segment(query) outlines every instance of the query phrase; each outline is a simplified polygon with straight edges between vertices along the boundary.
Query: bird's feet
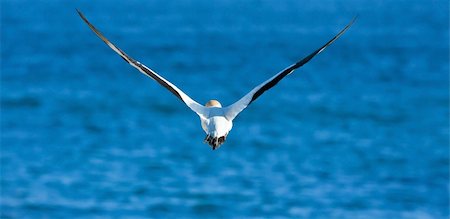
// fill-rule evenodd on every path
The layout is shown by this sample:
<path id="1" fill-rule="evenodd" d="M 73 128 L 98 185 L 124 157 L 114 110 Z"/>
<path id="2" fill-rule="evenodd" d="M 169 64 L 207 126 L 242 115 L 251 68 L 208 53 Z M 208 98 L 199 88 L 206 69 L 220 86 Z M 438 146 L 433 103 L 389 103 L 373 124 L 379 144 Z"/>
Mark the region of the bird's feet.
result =
<path id="1" fill-rule="evenodd" d="M 212 150 L 214 150 L 218 148 L 225 142 L 226 138 L 226 136 L 216 137 L 212 137 L 211 135 L 207 135 L 204 140 L 204 143 L 208 143 L 212 148 Z"/>

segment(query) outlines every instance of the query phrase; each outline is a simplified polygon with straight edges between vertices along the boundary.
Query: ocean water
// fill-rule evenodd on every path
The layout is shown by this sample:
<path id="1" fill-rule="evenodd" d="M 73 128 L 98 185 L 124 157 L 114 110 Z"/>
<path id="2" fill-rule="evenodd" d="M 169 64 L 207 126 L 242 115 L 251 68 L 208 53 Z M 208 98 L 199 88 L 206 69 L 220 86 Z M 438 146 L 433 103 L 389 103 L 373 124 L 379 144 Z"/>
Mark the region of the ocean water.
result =
<path id="1" fill-rule="evenodd" d="M 263 0 L 241 1 L 104 1 L 56 1 L 2 0 L 1 5 L 1 218 L 449 218 L 449 2 L 439 0 L 349 1 L 271 1 Z M 355 16 L 359 16 L 353 27 L 330 47 L 258 99 L 237 118 L 225 144 L 214 152 L 203 142 L 204 135 L 198 117 L 169 92 L 128 65 L 94 35 L 76 14 L 76 7 L 110 39 L 130 55 L 160 73 L 202 104 L 215 97 L 227 106 L 274 74 L 313 51 L 331 38 Z"/>

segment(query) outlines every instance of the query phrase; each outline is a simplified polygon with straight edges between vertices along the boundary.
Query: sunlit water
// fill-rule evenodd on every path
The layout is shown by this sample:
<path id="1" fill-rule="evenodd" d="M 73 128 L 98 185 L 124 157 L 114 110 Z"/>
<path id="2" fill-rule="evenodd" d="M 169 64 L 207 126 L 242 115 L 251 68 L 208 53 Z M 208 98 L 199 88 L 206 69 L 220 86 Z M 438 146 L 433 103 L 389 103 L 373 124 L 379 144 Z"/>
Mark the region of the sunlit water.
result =
<path id="1" fill-rule="evenodd" d="M 73 2 L 63 1 L 7 1 L 1 3 L 1 218 L 233 218 L 285 218 L 448 218 L 449 101 L 448 88 L 448 56 L 448 1 L 282 1 L 201 1 L 130 1 L 126 2 L 94 1 Z M 225 144 L 215 152 L 202 143 L 204 136 L 198 117 L 166 90 L 128 65 L 93 34 L 75 13 L 78 7 L 104 34 L 128 53 L 170 80 L 202 104 L 216 97 L 225 105 L 231 104 L 259 83 L 311 52 L 328 40 L 359 13 L 358 21 L 341 39 L 256 101 L 237 118 Z"/>

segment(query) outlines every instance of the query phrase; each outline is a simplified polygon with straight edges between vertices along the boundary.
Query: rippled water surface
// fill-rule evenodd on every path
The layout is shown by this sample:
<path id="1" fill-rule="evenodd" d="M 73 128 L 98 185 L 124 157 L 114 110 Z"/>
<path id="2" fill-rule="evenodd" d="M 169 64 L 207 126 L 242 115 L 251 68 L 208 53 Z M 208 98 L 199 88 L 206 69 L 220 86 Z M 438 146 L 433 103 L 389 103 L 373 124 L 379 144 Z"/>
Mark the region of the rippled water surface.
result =
<path id="1" fill-rule="evenodd" d="M 449 102 L 449 56 L 448 1 L 431 0 L 365 1 L 203 1 L 131 1 L 123 2 L 101 1 L 50 1 L 3 0 L 1 8 L 1 218 L 314 218 L 448 218 Z M 359 18 L 353 27 L 333 45 L 261 97 L 237 118 L 225 144 L 215 152 L 202 143 L 204 136 L 199 119 L 176 98 L 157 84 L 126 64 L 93 34 L 75 13 L 78 7 L 103 33 L 133 57 L 151 67 L 201 103 L 217 97 L 224 105 L 231 104 L 259 83 L 316 49 L 340 30 L 358 13 Z"/>

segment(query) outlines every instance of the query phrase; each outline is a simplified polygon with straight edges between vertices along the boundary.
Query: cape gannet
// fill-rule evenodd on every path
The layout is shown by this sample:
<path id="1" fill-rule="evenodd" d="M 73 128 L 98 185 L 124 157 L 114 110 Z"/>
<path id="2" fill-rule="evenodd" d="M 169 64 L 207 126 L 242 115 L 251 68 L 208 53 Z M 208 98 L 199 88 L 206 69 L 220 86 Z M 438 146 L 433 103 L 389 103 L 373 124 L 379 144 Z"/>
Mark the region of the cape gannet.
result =
<path id="1" fill-rule="evenodd" d="M 78 14 L 83 20 L 97 36 L 129 64 L 134 67 L 142 73 L 151 78 L 167 89 L 182 101 L 193 111 L 200 117 L 202 127 L 206 134 L 204 142 L 209 144 L 212 148 L 214 150 L 224 143 L 228 134 L 232 128 L 233 119 L 243 110 L 247 107 L 266 91 L 275 86 L 278 82 L 298 68 L 305 64 L 331 44 L 343 34 L 353 23 L 356 19 L 356 17 L 336 35 L 330 40 L 322 46 L 301 60 L 291 65 L 256 87 L 232 105 L 223 108 L 219 101 L 215 100 L 210 100 L 203 106 L 192 99 L 177 87 L 167 80 L 143 64 L 142 64 L 129 56 L 119 48 L 112 43 L 99 32 L 86 18 L 77 8 Z"/>

